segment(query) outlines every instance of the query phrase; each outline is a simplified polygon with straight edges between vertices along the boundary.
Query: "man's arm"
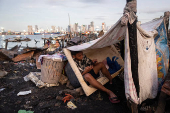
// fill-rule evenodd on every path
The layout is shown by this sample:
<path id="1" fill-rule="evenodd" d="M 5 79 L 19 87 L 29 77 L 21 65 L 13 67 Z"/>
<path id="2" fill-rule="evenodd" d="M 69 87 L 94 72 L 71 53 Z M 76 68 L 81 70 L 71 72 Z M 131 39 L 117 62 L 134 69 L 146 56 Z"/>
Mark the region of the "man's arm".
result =
<path id="1" fill-rule="evenodd" d="M 93 69 L 93 68 L 92 64 L 91 66 L 87 66 L 83 72 L 81 74 L 83 75 L 87 73 Z"/>

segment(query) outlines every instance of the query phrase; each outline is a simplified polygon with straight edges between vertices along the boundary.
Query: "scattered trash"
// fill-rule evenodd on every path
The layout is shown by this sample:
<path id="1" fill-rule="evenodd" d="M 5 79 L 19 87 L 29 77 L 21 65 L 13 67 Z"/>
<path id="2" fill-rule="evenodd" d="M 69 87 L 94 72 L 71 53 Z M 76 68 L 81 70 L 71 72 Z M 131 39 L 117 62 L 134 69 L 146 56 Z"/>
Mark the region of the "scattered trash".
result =
<path id="1" fill-rule="evenodd" d="M 30 66 L 35 66 L 37 64 L 33 63 L 30 63 Z"/>
<path id="2" fill-rule="evenodd" d="M 62 86 L 63 85 L 67 83 L 68 79 L 65 75 L 61 74 L 61 76 L 59 82 Z"/>
<path id="3" fill-rule="evenodd" d="M 4 90 L 6 88 L 2 88 L 1 87 L 0 92 Z"/>
<path id="4" fill-rule="evenodd" d="M 62 104 L 58 102 L 54 105 L 58 107 Z"/>
<path id="5" fill-rule="evenodd" d="M 26 82 L 30 80 L 27 75 L 24 77 L 23 77 Z"/>
<path id="6" fill-rule="evenodd" d="M 5 71 L 1 71 L 0 69 L 0 78 L 1 78 L 8 74 L 9 73 Z"/>
<path id="7" fill-rule="evenodd" d="M 65 94 L 66 96 L 62 99 L 64 102 L 65 103 L 67 101 L 71 101 L 69 100 L 73 99 L 75 98 L 73 96 L 69 94 Z"/>
<path id="8" fill-rule="evenodd" d="M 59 96 L 57 96 L 56 99 L 59 100 L 63 100 L 63 97 Z"/>
<path id="9" fill-rule="evenodd" d="M 20 91 L 17 95 L 17 96 L 30 94 L 31 92 L 31 90 L 27 91 Z"/>
<path id="10" fill-rule="evenodd" d="M 59 94 L 62 94 L 63 92 L 64 91 L 59 91 Z"/>
<path id="11" fill-rule="evenodd" d="M 38 77 L 40 75 L 35 74 L 37 73 L 31 72 L 30 71 L 29 75 L 28 75 L 25 77 L 24 78 L 25 81 L 28 81 L 28 79 L 32 81 L 32 82 L 36 84 L 37 87 L 41 88 L 45 86 L 45 82 L 44 84 Z"/>
<path id="12" fill-rule="evenodd" d="M 75 109 L 78 107 L 71 101 L 70 100 L 67 104 L 68 108 Z"/>
<path id="13" fill-rule="evenodd" d="M 9 63 L 9 61 L 5 61 L 2 63 Z"/>
<path id="14" fill-rule="evenodd" d="M 48 87 L 59 86 L 58 82 L 57 84 L 50 84 L 46 83 L 47 88 Z"/>
<path id="15" fill-rule="evenodd" d="M 14 73 L 18 73 L 20 71 L 13 71 Z"/>
<path id="16" fill-rule="evenodd" d="M 19 110 L 18 113 L 34 113 L 34 111 L 29 111 L 23 110 Z"/>
<path id="17" fill-rule="evenodd" d="M 37 87 L 41 88 L 46 86 L 47 87 L 59 86 L 59 83 L 55 84 L 53 84 L 45 83 L 40 80 L 41 72 L 30 72 L 29 74 L 24 77 L 23 77 L 26 82 L 30 80 L 34 83 L 35 83 Z"/>
<path id="18" fill-rule="evenodd" d="M 25 110 L 26 109 L 30 109 L 34 107 L 28 105 L 24 105 Z"/>

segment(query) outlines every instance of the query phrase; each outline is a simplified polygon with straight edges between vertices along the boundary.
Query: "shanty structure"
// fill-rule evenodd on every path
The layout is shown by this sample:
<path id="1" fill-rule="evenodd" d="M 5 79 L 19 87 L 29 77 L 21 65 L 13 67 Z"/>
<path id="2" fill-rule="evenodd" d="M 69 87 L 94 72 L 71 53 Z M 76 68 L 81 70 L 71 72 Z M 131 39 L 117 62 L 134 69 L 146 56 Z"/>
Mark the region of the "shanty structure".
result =
<path id="1" fill-rule="evenodd" d="M 81 74 L 73 60 L 72 55 L 71 57 L 70 51 L 82 51 L 91 59 L 95 58 L 99 61 L 101 61 L 108 57 L 118 56 L 120 61 L 118 62 L 124 69 L 124 74 L 125 94 L 127 99 L 137 105 L 142 103 L 145 99 L 152 99 L 156 97 L 158 92 L 162 86 L 169 67 L 169 48 L 167 44 L 167 37 L 169 21 L 169 17 L 170 13 L 169 12 L 165 12 L 164 16 L 146 23 L 142 24 L 138 23 L 136 13 L 137 12 L 136 7 L 136 0 L 127 0 L 127 3 L 124 9 L 124 13 L 120 19 L 112 26 L 110 30 L 101 37 L 95 40 L 79 45 L 69 47 L 64 49 L 64 52 L 67 57 L 69 62 L 85 93 L 88 96 L 96 90 L 96 89 L 91 86 L 87 86 Z M 113 45 L 121 41 L 124 40 L 124 62 Z M 107 82 L 103 82 L 107 78 L 99 78 L 98 81 L 103 85 Z"/>

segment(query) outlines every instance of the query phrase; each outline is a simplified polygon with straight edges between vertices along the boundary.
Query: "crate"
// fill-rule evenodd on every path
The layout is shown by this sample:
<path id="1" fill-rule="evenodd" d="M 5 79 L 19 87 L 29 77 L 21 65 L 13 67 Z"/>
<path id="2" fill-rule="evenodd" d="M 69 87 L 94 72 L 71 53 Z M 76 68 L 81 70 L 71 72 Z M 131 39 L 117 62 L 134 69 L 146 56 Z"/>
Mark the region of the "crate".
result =
<path id="1" fill-rule="evenodd" d="M 61 76 L 64 64 L 64 62 L 63 62 L 59 59 L 54 59 L 56 60 L 49 59 L 45 57 L 43 57 L 43 64 L 41 66 L 41 76 L 40 78 L 43 82 L 51 84 L 57 84 Z"/>

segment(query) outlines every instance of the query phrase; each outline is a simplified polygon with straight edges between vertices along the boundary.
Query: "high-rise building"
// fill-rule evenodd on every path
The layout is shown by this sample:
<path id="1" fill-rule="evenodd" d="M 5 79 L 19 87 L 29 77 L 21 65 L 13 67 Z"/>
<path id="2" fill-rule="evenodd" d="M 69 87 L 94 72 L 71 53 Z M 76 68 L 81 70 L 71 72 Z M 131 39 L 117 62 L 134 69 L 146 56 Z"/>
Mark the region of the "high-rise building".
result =
<path id="1" fill-rule="evenodd" d="M 92 30 L 89 30 L 93 32 L 94 30 L 94 22 L 92 21 L 90 25 L 92 27 L 90 29 Z"/>
<path id="2" fill-rule="evenodd" d="M 33 34 L 33 29 L 31 25 L 28 25 L 28 34 L 31 35 Z"/>
<path id="3" fill-rule="evenodd" d="M 57 28 L 55 26 L 51 26 L 52 32 L 55 32 L 55 28 Z"/>
<path id="4" fill-rule="evenodd" d="M 72 26 L 68 25 L 68 32 L 71 32 L 71 27 Z"/>
<path id="5" fill-rule="evenodd" d="M 75 23 L 75 24 L 74 28 L 75 26 L 74 31 L 77 32 L 78 32 L 78 23 Z"/>
<path id="6" fill-rule="evenodd" d="M 58 27 L 58 32 L 62 31 L 61 30 L 59 26 Z"/>
<path id="7" fill-rule="evenodd" d="M 106 29 L 106 25 L 104 21 L 102 24 L 102 30 L 105 31 Z"/>
<path id="8" fill-rule="evenodd" d="M 35 32 L 38 32 L 38 25 L 35 25 Z"/>
<path id="9" fill-rule="evenodd" d="M 85 32 L 86 30 L 87 25 L 82 25 L 81 29 L 82 27 L 82 32 Z"/>
<path id="10" fill-rule="evenodd" d="M 90 27 L 92 26 L 88 25 L 88 31 L 90 31 Z"/>
<path id="11" fill-rule="evenodd" d="M 82 27 L 80 26 L 78 26 L 78 32 L 80 32 Z"/>

